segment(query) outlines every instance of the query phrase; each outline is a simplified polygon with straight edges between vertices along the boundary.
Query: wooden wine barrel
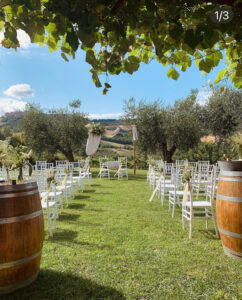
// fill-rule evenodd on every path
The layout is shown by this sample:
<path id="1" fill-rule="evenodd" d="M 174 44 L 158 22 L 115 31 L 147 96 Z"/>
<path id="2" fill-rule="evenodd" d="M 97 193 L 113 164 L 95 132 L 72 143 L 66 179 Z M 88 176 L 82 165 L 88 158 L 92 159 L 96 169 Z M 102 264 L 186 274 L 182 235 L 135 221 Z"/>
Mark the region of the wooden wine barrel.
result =
<path id="1" fill-rule="evenodd" d="M 223 171 L 223 169 L 220 173 L 219 178 L 218 188 L 216 200 L 216 214 L 218 227 L 224 251 L 228 256 L 239 259 L 242 259 L 242 171 Z"/>
<path id="2" fill-rule="evenodd" d="M 21 288 L 28 285 L 36 279 L 39 271 L 44 234 L 44 223 L 42 209 L 38 189 L 36 182 L 29 182 L 24 184 L 12 185 L 0 184 L 0 295 L 12 292 L 17 289 Z"/>

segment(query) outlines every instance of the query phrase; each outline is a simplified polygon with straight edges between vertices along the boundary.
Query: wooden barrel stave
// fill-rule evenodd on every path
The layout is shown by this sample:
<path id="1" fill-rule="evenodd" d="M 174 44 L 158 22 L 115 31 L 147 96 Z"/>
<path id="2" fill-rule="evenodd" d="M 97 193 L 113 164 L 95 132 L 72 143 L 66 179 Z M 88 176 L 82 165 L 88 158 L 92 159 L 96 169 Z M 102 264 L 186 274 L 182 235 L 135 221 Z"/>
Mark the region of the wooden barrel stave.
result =
<path id="1" fill-rule="evenodd" d="M 19 288 L 26 286 L 36 279 L 39 271 L 44 234 L 44 221 L 37 185 L 38 184 L 32 182 L 30 183 L 13 186 L 0 186 L 0 265 L 0 295 L 3 294 L 9 293 Z"/>
<path id="2" fill-rule="evenodd" d="M 0 289 L 1 291 L 1 286 L 4 290 L 6 286 L 11 285 L 17 284 L 18 282 L 23 281 L 35 274 L 39 271 L 39 266 L 41 258 L 41 252 L 38 252 L 36 257 L 35 257 L 29 261 L 21 263 L 18 265 L 7 268 L 4 269 L 4 274 L 2 271 L 2 277 L 0 274 Z"/>
<path id="3" fill-rule="evenodd" d="M 216 201 L 217 221 L 219 229 L 221 240 L 226 254 L 234 258 L 242 259 L 242 179 L 241 172 L 221 172 L 219 179 L 217 197 Z"/>
<path id="4" fill-rule="evenodd" d="M 237 257 L 239 258 L 241 257 L 242 259 L 241 247 L 242 249 L 242 244 L 241 239 L 236 238 L 228 236 L 227 234 L 223 234 L 220 230 L 220 235 L 222 242 L 225 254 L 232 254 L 229 256 L 234 256 L 236 259 Z"/>
<path id="5" fill-rule="evenodd" d="M 23 257 L 27 257 L 38 251 L 42 248 L 43 242 L 43 218 L 35 218 L 22 222 L 21 227 L 18 222 L 10 224 L 6 224 L 4 230 L 2 230 L 4 225 L 0 225 L 0 241 L 1 247 L 0 245 L 1 252 L 5 254 L 0 256 L 0 269 L 2 264 L 10 261 L 14 261 L 22 258 Z M 16 238 L 19 236 L 24 237 L 23 240 Z M 14 237 L 11 239 L 8 237 L 10 236 Z"/>

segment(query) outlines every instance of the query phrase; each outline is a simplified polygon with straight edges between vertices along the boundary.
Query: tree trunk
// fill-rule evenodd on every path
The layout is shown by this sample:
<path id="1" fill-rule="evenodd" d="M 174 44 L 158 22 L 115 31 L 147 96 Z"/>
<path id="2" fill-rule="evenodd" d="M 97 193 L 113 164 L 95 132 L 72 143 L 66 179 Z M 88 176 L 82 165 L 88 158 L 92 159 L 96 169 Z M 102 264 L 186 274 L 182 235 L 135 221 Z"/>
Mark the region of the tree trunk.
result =
<path id="1" fill-rule="evenodd" d="M 172 163 L 172 157 L 176 150 L 176 146 L 173 145 L 170 149 L 170 150 L 167 149 L 167 145 L 168 144 L 164 143 L 162 145 L 162 152 L 164 161 L 166 161 L 168 163 Z"/>
<path id="2" fill-rule="evenodd" d="M 67 159 L 69 162 L 73 162 L 74 160 L 74 158 L 72 150 L 69 150 L 65 155 Z"/>
<path id="3" fill-rule="evenodd" d="M 66 158 L 69 162 L 73 162 L 74 160 L 73 152 L 71 148 L 69 146 L 67 150 L 66 150 L 61 147 L 59 147 L 59 151 L 64 154 Z"/>

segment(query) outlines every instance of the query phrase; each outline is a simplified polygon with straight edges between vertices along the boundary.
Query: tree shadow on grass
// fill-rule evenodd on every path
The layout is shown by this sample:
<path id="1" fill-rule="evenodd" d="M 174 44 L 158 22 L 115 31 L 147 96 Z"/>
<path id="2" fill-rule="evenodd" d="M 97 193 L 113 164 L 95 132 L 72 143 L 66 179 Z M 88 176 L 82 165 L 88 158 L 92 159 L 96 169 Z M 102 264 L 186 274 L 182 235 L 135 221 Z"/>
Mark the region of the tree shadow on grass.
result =
<path id="1" fill-rule="evenodd" d="M 205 237 L 209 239 L 215 240 L 219 240 L 220 238 L 216 236 L 216 233 L 214 229 L 200 229 L 199 232 Z"/>
<path id="2" fill-rule="evenodd" d="M 17 291 L 10 295 L 1 297 L 2 300 L 24 300 L 28 299 L 35 300 L 45 299 L 52 300 L 62 300 L 71 299 L 80 300 L 103 299 L 122 300 L 126 299 L 121 292 L 111 287 L 98 284 L 92 280 L 90 280 L 69 272 L 62 272 L 51 270 L 44 269 L 40 271 L 39 275 L 35 282 L 29 286 L 21 289 Z"/>
<path id="3" fill-rule="evenodd" d="M 110 245 L 106 244 L 98 244 L 86 242 L 87 241 L 78 240 L 78 233 L 75 231 L 64 229 L 66 230 L 61 229 L 63 230 L 58 230 L 55 232 L 53 232 L 53 238 L 49 237 L 48 240 L 49 240 L 60 245 L 67 246 L 73 249 L 73 244 L 81 246 L 87 246 L 92 248 L 96 248 L 100 250 L 107 249 L 112 249 L 114 248 Z M 95 223 L 96 224 L 86 222 L 82 222 L 82 223 L 77 225 L 92 226 L 98 226 L 103 224 L 99 224 Z"/>

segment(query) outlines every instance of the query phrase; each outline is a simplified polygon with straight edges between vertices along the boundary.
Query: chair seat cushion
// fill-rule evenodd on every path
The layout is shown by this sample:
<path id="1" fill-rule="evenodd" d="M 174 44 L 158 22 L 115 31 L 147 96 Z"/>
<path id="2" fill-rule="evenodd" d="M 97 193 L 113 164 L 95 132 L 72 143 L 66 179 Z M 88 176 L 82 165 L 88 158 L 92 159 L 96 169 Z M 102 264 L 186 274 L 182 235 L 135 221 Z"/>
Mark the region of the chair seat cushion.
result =
<path id="1" fill-rule="evenodd" d="M 165 184 L 164 188 L 165 186 L 165 189 L 173 189 L 174 188 L 174 184 Z M 161 186 L 163 186 L 163 184 L 161 181 Z"/>
<path id="2" fill-rule="evenodd" d="M 69 180 L 65 182 L 68 184 L 74 183 L 74 179 L 73 181 Z M 76 180 L 75 183 L 77 182 Z"/>
<path id="3" fill-rule="evenodd" d="M 193 206 L 194 208 L 199 207 L 211 207 L 211 203 L 207 201 L 193 201 Z M 191 203 L 189 202 L 186 203 L 187 206 L 191 206 Z"/>
<path id="4" fill-rule="evenodd" d="M 41 205 L 42 203 L 42 208 L 45 209 L 47 209 L 47 202 L 42 202 Z M 49 201 L 48 204 L 49 202 L 49 207 L 51 207 L 55 206 L 55 202 L 53 201 Z"/>
<path id="5" fill-rule="evenodd" d="M 56 189 L 59 190 L 64 190 L 69 188 L 72 187 L 68 185 L 66 186 L 57 186 Z"/>
<path id="6" fill-rule="evenodd" d="M 55 195 L 58 196 L 62 194 L 62 192 L 58 192 L 54 193 L 55 192 L 49 192 L 49 197 L 54 197 Z M 41 198 L 45 196 L 46 194 L 46 192 L 41 192 L 40 194 Z"/>
<path id="7" fill-rule="evenodd" d="M 176 191 L 176 195 L 184 195 L 184 191 L 183 190 L 181 191 Z M 175 191 L 169 191 L 169 193 L 174 195 L 175 193 Z"/>

